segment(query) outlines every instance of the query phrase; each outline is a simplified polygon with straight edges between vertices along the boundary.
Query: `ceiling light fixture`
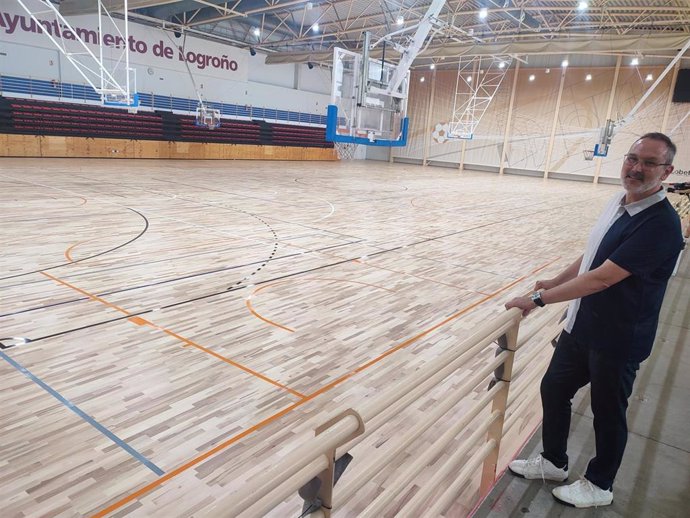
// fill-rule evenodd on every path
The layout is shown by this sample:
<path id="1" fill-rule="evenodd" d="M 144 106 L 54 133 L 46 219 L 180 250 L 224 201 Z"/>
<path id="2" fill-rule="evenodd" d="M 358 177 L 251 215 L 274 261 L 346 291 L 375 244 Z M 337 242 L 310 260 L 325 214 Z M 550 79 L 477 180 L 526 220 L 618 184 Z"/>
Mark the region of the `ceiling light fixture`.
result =
<path id="1" fill-rule="evenodd" d="M 479 15 L 478 13 L 479 19 L 483 20 L 487 18 L 488 16 L 488 9 L 484 7 L 479 10 Z"/>
<path id="2" fill-rule="evenodd" d="M 252 30 L 254 36 L 259 37 L 261 33 L 260 29 L 258 27 L 254 27 Z"/>
<path id="3" fill-rule="evenodd" d="M 578 4 L 578 10 L 582 11 L 586 10 L 589 6 L 588 2 L 586 1 L 580 1 Z"/>
<path id="4" fill-rule="evenodd" d="M 420 79 L 420 82 L 424 82 L 425 81 L 425 77 L 423 75 Z"/>
<path id="5" fill-rule="evenodd" d="M 530 83 L 531 82 L 535 80 L 535 75 L 533 74 L 531 74 L 528 79 L 529 79 Z"/>
<path id="6" fill-rule="evenodd" d="M 592 76 L 591 74 L 587 74 L 585 78 L 586 81 L 590 81 L 592 80 Z"/>
<path id="7" fill-rule="evenodd" d="M 634 66 L 638 66 L 639 64 L 639 59 L 636 57 L 631 60 L 631 65 Z"/>
<path id="8" fill-rule="evenodd" d="M 431 70 L 435 69 L 435 64 L 433 63 L 430 64 L 430 68 Z"/>
<path id="9" fill-rule="evenodd" d="M 467 76 L 466 81 L 469 83 L 473 82 L 472 81 L 472 76 Z"/>
<path id="10" fill-rule="evenodd" d="M 396 24 L 399 26 L 402 26 L 404 23 L 404 18 L 401 14 L 400 16 L 398 16 L 396 20 Z"/>
<path id="11" fill-rule="evenodd" d="M 506 64 L 504 61 L 500 61 L 502 62 L 499 62 L 498 67 L 501 69 L 505 68 Z"/>
<path id="12" fill-rule="evenodd" d="M 648 74 L 647 75 L 645 79 L 647 81 L 652 81 L 654 79 L 652 74 L 650 73 Z"/>
<path id="13" fill-rule="evenodd" d="M 318 23 L 314 23 L 311 27 L 312 31 L 316 33 L 320 32 L 319 31 L 319 25 Z"/>
<path id="14" fill-rule="evenodd" d="M 561 67 L 565 68 L 569 66 L 569 61 L 566 59 L 564 59 L 561 64 Z"/>

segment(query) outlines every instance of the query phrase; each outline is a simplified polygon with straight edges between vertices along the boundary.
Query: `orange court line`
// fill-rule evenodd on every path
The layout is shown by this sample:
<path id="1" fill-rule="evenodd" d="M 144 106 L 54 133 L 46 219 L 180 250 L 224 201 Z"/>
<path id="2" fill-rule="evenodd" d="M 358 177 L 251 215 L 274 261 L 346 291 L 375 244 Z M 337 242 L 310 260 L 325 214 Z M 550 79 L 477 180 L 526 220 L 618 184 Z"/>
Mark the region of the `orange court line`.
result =
<path id="1" fill-rule="evenodd" d="M 169 335 L 178 339 L 186 344 L 194 347 L 220 360 L 236 367 L 275 386 L 283 389 L 300 398 L 305 398 L 306 396 L 276 381 L 269 378 L 262 374 L 247 367 L 221 355 L 205 347 L 177 334 L 174 332 L 154 324 L 152 325 Z"/>
<path id="2" fill-rule="evenodd" d="M 41 271 L 41 274 L 60 284 L 76 291 L 86 296 L 92 300 L 97 301 L 126 315 L 131 315 L 131 313 L 126 310 L 103 299 L 71 284 L 58 278 L 51 275 L 45 272 Z"/>
<path id="3" fill-rule="evenodd" d="M 72 257 L 71 256 L 71 251 L 77 246 L 83 242 L 77 242 L 66 249 L 64 255 L 69 262 L 73 262 L 74 261 Z"/>
<path id="4" fill-rule="evenodd" d="M 136 325 L 148 325 L 157 329 L 181 341 L 186 345 L 191 346 L 241 370 L 288 392 L 300 398 L 304 398 L 306 396 L 270 378 L 241 364 L 221 355 L 170 330 L 138 316 L 130 316 L 129 321 Z M 43 275 L 90 298 L 127 315 L 131 315 L 131 313 L 120 307 L 110 303 L 99 297 L 44 272 L 39 272 Z"/>
<path id="5" fill-rule="evenodd" d="M 270 325 L 274 326 L 292 333 L 296 332 L 295 330 L 281 324 L 272 321 L 264 317 L 254 310 L 252 305 L 250 299 L 246 299 L 246 305 L 251 314 Z"/>
<path id="6" fill-rule="evenodd" d="M 243 438 L 248 435 L 262 428 L 310 400 L 313 398 L 308 396 L 303 399 L 264 419 L 258 423 L 221 443 L 162 476 L 136 491 L 117 501 L 93 515 L 92 518 L 101 518 L 156 488 L 168 480 L 185 471 Z"/>
<path id="7" fill-rule="evenodd" d="M 74 244 L 67 248 L 64 254 L 66 258 L 70 263 L 75 261 L 72 257 L 71 253 L 73 249 L 80 245 L 88 242 L 93 241 L 98 238 L 93 238 L 87 240 L 81 241 Z"/>
<path id="8" fill-rule="evenodd" d="M 441 322 L 396 346 L 372 360 L 306 396 L 301 400 L 266 418 L 258 423 L 234 436 L 229 438 L 211 449 L 191 459 L 184 464 L 160 477 L 143 487 L 117 501 L 95 514 L 90 518 L 101 518 L 146 494 L 158 487 L 168 480 L 187 470 L 257 430 L 261 429 L 295 409 L 345 381 L 360 372 L 380 361 L 394 352 L 411 344 L 448 322 L 456 318 L 511 287 L 556 261 L 554 260 L 525 275 L 476 302 L 452 315 Z"/>

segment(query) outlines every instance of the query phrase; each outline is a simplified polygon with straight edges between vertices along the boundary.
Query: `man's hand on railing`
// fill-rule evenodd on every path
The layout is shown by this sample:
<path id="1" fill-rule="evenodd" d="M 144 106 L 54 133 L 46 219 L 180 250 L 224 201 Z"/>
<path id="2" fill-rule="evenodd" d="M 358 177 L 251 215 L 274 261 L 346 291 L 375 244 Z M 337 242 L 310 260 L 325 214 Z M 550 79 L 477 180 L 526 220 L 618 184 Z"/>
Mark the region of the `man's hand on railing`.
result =
<path id="1" fill-rule="evenodd" d="M 557 279 L 547 279 L 545 280 L 537 280 L 535 284 L 534 291 L 544 290 L 551 289 L 559 285 L 558 284 L 556 280 Z"/>
<path id="2" fill-rule="evenodd" d="M 511 300 L 505 304 L 505 307 L 508 311 L 512 308 L 519 308 L 522 312 L 522 316 L 525 317 L 534 309 L 537 307 L 536 303 L 532 300 L 530 296 L 520 296 L 522 297 L 517 297 Z"/>

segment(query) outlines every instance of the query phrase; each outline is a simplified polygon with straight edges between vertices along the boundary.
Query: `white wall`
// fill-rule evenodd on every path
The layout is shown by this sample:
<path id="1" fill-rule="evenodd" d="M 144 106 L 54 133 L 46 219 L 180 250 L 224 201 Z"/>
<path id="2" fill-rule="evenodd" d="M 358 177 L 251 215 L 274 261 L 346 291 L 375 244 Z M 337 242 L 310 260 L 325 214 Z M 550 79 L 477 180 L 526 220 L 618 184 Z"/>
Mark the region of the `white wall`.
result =
<path id="1" fill-rule="evenodd" d="M 130 65 L 136 69 L 137 91 L 186 98 L 197 98 L 189 72 L 176 47 L 184 45 L 185 53 L 208 56 L 217 64 L 224 58 L 224 63 L 233 62 L 232 69 L 187 63 L 198 88 L 205 100 L 325 115 L 329 100 L 331 79 L 329 70 L 317 67 L 310 69 L 305 65 L 265 65 L 265 55 L 250 56 L 249 51 L 189 36 L 177 38 L 169 32 L 130 22 L 129 33 L 145 52 L 130 52 Z M 0 2 L 0 75 L 8 75 L 83 84 L 85 80 L 60 52 L 45 34 L 40 34 L 26 12 L 17 3 L 4 1 Z M 76 29 L 98 30 L 98 20 L 96 14 L 68 17 L 71 25 Z M 103 56 L 115 59 L 119 52 L 107 47 Z M 113 26 L 104 25 L 103 34 L 117 34 Z M 50 23 L 55 19 L 46 14 L 38 17 Z M 168 56 L 161 55 L 161 48 L 169 48 Z M 98 45 L 88 45 L 94 53 L 98 52 Z M 78 50 L 73 42 L 66 41 L 72 50 Z"/>

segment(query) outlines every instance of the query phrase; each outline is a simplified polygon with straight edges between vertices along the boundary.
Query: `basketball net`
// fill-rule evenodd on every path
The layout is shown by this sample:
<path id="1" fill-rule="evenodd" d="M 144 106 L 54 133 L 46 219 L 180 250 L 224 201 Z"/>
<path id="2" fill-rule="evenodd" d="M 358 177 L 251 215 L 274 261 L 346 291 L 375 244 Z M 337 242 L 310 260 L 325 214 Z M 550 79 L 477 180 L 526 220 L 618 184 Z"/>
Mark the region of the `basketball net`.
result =
<path id="1" fill-rule="evenodd" d="M 334 143 L 337 153 L 339 160 L 353 160 L 358 144 L 354 143 L 344 142 L 336 142 Z"/>

